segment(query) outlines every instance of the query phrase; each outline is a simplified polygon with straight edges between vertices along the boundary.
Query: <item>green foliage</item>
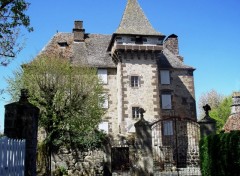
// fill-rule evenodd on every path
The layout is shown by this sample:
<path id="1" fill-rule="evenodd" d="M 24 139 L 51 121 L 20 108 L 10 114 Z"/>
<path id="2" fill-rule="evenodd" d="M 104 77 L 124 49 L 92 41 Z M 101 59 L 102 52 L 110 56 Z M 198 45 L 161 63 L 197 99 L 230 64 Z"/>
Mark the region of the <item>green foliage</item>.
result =
<path id="1" fill-rule="evenodd" d="M 65 168 L 62 166 L 59 167 L 54 171 L 52 175 L 55 176 L 67 176 L 68 174 L 66 168 Z"/>
<path id="2" fill-rule="evenodd" d="M 99 82 L 96 72 L 96 69 L 84 67 L 73 67 L 66 59 L 53 56 L 40 56 L 29 64 L 24 66 L 22 71 L 15 72 L 16 78 L 8 80 L 9 86 L 8 90 L 14 99 L 17 95 L 20 88 L 27 88 L 29 91 L 29 101 L 40 108 L 41 116 L 39 120 L 39 124 L 47 133 L 46 143 L 51 145 L 53 148 L 57 148 L 63 145 L 72 146 L 91 146 L 91 140 L 93 147 L 96 146 L 96 142 L 102 137 L 94 132 L 97 126 L 100 122 L 105 111 L 99 105 L 103 103 L 103 99 L 98 96 L 103 93 L 102 86 Z M 98 140 L 94 138 L 99 137 Z"/>
<path id="3" fill-rule="evenodd" d="M 25 13 L 28 8 L 30 4 L 24 0 L 0 0 L 0 56 L 3 60 L 0 64 L 3 65 L 7 65 L 9 62 L 9 58 L 11 58 L 15 57 L 18 52 L 22 49 L 22 45 L 20 45 L 17 41 L 18 38 L 20 33 L 20 29 L 22 26 L 26 28 L 29 32 L 33 31 L 33 29 L 30 25 L 30 18 Z"/>
<path id="4" fill-rule="evenodd" d="M 200 152 L 201 168 L 202 176 L 211 176 L 215 175 L 220 176 L 239 176 L 240 174 L 240 131 L 234 131 L 234 132 L 215 135 L 211 135 L 200 140 Z"/>
<path id="5" fill-rule="evenodd" d="M 229 97 L 225 97 L 220 103 L 217 107 L 213 108 L 212 109 L 209 114 L 210 116 L 211 117 L 217 121 L 217 133 L 219 133 L 223 128 L 227 120 L 231 113 L 231 111 L 232 99 L 230 95 Z"/>
<path id="6" fill-rule="evenodd" d="M 214 90 L 212 90 L 206 93 L 203 93 L 199 99 L 198 103 L 199 111 L 200 112 L 199 117 L 202 118 L 205 116 L 205 112 L 203 110 L 203 106 L 207 105 L 206 104 L 210 105 L 211 109 L 211 110 L 209 113 L 210 117 L 216 120 L 217 124 L 217 133 L 221 132 L 231 112 L 232 98 L 231 96 L 224 96 Z"/>

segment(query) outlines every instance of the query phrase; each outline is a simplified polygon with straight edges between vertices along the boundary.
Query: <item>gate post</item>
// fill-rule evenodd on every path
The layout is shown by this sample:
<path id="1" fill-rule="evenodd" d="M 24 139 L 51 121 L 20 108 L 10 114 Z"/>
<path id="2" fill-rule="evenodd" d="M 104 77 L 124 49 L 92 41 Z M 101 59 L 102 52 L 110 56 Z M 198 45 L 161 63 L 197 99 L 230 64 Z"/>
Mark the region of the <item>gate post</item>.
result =
<path id="1" fill-rule="evenodd" d="M 38 120 L 39 114 L 39 109 L 30 103 L 29 104 L 28 97 L 28 92 L 26 89 L 22 89 L 20 98 L 18 102 L 16 102 L 9 104 L 5 105 L 5 116 L 4 129 L 4 133 L 7 137 L 17 139 L 26 139 L 26 143 L 25 164 L 25 176 L 36 176 L 36 163 L 37 141 Z"/>
<path id="2" fill-rule="evenodd" d="M 211 134 L 215 134 L 216 132 L 216 120 L 212 119 L 209 115 L 209 110 L 210 112 L 211 108 L 207 103 L 203 108 L 205 112 L 205 117 L 199 121 L 198 122 L 199 126 L 200 124 L 200 129 L 201 137 L 207 136 Z"/>
<path id="3" fill-rule="evenodd" d="M 143 114 L 145 112 L 144 109 L 140 108 L 141 119 L 137 122 L 134 124 L 136 131 L 136 143 L 137 151 L 136 155 L 138 155 L 137 159 L 138 158 L 139 158 L 136 164 L 137 166 L 136 168 L 137 176 L 153 176 L 153 160 L 152 141 L 152 135 L 151 124 L 147 121 L 144 119 Z"/>

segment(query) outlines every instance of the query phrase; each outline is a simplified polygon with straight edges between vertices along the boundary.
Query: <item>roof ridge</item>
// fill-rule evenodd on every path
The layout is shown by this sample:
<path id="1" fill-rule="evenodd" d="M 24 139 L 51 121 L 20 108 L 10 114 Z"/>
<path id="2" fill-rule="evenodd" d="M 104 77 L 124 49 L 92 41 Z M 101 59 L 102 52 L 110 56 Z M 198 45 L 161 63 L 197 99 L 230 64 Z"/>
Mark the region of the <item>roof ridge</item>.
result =
<path id="1" fill-rule="evenodd" d="M 144 35 L 162 35 L 161 33 L 156 31 L 153 27 L 144 13 L 143 9 L 142 9 L 137 0 L 128 0 L 125 10 L 123 14 L 122 19 L 116 32 L 114 33 L 117 34 L 125 34 Z"/>

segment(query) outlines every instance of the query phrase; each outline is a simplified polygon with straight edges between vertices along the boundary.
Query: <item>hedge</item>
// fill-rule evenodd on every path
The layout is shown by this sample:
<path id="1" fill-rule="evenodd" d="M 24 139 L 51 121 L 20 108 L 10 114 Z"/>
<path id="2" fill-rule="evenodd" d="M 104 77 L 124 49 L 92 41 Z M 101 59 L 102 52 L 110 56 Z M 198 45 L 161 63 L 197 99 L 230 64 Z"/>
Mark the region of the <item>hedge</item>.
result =
<path id="1" fill-rule="evenodd" d="M 203 176 L 240 176 L 240 131 L 234 131 L 230 133 L 221 133 L 223 134 L 212 135 L 202 138 L 200 142 L 200 164 L 202 175 Z"/>

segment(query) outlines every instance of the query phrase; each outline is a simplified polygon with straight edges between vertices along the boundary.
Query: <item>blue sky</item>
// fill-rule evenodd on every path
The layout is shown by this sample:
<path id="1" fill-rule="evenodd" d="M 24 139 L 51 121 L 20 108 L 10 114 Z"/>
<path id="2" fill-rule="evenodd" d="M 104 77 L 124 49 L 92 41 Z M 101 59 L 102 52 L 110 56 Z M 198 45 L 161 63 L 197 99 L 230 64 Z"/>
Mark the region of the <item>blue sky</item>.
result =
<path id="1" fill-rule="evenodd" d="M 154 28 L 167 36 L 174 33 L 179 36 L 179 43 L 180 53 L 184 58 L 185 64 L 195 67 L 196 71 L 194 72 L 196 101 L 202 93 L 209 91 L 213 89 L 225 95 L 229 95 L 234 91 L 240 90 L 240 28 L 240 0 L 143 0 L 138 0 L 141 6 Z M 119 25 L 127 0 L 40 0 L 28 0 L 31 4 L 27 13 L 31 19 L 31 24 L 34 28 L 34 32 L 25 34 L 25 47 L 13 62 L 7 67 L 0 67 L 0 81 L 1 79 L 0 89 L 5 88 L 6 84 L 4 77 L 10 76 L 22 63 L 30 61 L 47 43 L 56 32 L 72 32 L 74 20 L 83 20 L 85 29 L 87 33 L 113 34 Z M 4 113 L 4 105 L 8 103 L 9 97 L 4 95 L 5 99 L 0 98 L 0 129 L 3 129 Z"/>

